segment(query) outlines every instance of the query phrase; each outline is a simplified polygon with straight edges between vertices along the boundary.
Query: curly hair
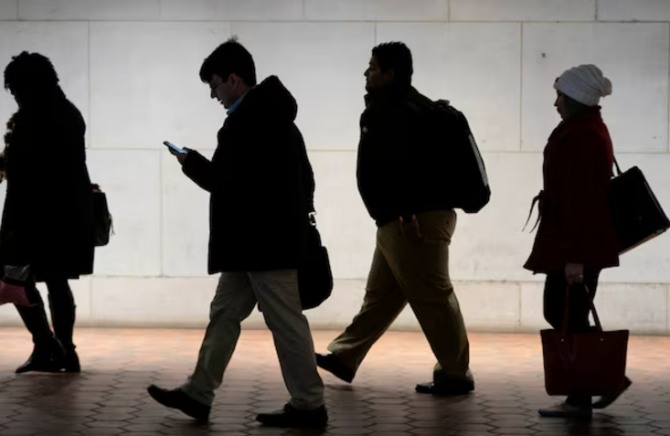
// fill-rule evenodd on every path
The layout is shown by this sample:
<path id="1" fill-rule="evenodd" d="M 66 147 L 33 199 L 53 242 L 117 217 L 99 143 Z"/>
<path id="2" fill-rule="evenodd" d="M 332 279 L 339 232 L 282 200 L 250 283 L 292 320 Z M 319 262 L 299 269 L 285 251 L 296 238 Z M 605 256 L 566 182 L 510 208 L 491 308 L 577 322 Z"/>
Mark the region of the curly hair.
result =
<path id="1" fill-rule="evenodd" d="M 46 56 L 38 53 L 31 53 L 24 51 L 18 55 L 14 56 L 4 70 L 4 87 L 10 91 L 13 95 L 23 95 L 35 92 L 41 90 L 50 90 L 58 87 L 59 79 L 52 63 Z"/>

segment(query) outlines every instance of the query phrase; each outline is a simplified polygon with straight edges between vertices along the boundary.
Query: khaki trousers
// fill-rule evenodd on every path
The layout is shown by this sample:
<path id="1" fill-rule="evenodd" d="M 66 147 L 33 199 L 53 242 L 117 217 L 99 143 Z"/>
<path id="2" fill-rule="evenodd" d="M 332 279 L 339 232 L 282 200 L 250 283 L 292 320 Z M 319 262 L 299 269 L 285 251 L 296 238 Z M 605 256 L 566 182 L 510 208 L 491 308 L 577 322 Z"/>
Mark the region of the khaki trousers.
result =
<path id="1" fill-rule="evenodd" d="M 356 371 L 371 347 L 388 328 L 408 303 L 414 313 L 437 360 L 433 374 L 434 383 L 447 382 L 451 379 L 471 379 L 469 368 L 469 342 L 459 304 L 449 277 L 448 266 L 449 245 L 456 226 L 456 213 L 452 210 L 421 213 L 411 222 L 393 222 L 378 228 L 376 246 L 362 307 L 346 330 L 329 344 L 328 349 L 346 365 Z"/>
<path id="2" fill-rule="evenodd" d="M 313 343 L 308 321 L 302 312 L 298 287 L 296 270 L 276 270 L 272 271 L 238 272 L 225 272 L 221 274 L 218 286 L 210 307 L 210 318 L 193 374 L 180 388 L 190 397 L 204 404 L 211 405 L 214 399 L 214 392 L 222 383 L 225 371 L 231 359 L 241 332 L 241 322 L 249 316 L 258 302 L 266 323 L 272 334 L 284 382 L 291 397 L 290 404 L 298 409 L 308 410 L 318 408 L 324 404 L 324 389 L 322 381 L 317 371 Z"/>

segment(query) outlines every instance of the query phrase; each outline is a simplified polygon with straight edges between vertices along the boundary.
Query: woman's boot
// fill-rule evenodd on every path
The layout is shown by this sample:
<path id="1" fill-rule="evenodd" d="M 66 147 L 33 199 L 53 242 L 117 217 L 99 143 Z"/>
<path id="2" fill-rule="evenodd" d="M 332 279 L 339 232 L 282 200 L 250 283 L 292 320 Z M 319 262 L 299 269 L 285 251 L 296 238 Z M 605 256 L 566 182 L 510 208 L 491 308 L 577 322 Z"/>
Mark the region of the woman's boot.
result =
<path id="1" fill-rule="evenodd" d="M 73 342 L 73 332 L 76 314 L 76 308 L 71 291 L 69 292 L 61 293 L 58 298 L 54 298 L 54 294 L 50 292 L 49 297 L 49 304 L 54 332 L 56 337 L 63 347 L 65 353 L 64 366 L 65 372 L 80 372 L 81 370 L 79 359 L 75 350 L 76 348 Z"/>
<path id="2" fill-rule="evenodd" d="M 16 306 L 17 310 L 23 321 L 26 327 L 31 333 L 34 345 L 33 351 L 27 361 L 16 369 L 15 373 L 23 373 L 32 371 L 49 372 L 60 372 L 64 367 L 65 353 L 61 345 L 53 335 L 50 328 L 43 305 L 40 298 L 40 303 L 34 306 Z"/>

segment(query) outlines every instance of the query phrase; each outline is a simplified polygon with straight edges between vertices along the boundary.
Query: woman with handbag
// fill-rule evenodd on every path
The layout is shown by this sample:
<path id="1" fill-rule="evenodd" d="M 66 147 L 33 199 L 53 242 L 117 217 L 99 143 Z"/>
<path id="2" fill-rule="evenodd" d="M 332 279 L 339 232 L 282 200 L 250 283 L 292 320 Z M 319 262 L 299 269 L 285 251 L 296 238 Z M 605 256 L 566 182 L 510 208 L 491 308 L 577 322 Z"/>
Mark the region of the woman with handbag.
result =
<path id="1" fill-rule="evenodd" d="M 93 271 L 93 237 L 90 181 L 86 164 L 85 145 L 85 123 L 78 109 L 68 100 L 58 84 L 59 80 L 51 61 L 42 54 L 23 52 L 11 59 L 4 72 L 4 85 L 13 96 L 19 109 L 11 118 L 5 138 L 6 145 L 2 161 L 7 187 L 0 231 L 0 264 L 5 272 L 11 267 L 28 266 L 29 275 L 24 286 L 31 306 L 16 306 L 25 325 L 32 335 L 34 349 L 28 360 L 15 371 L 19 373 L 33 371 L 58 372 L 80 372 L 80 364 L 72 338 L 75 319 L 75 303 L 68 281 Z M 52 332 L 36 282 L 46 282 L 53 328 Z"/>
<path id="2" fill-rule="evenodd" d="M 558 331 L 564 328 L 564 308 L 568 300 L 567 333 L 581 332 L 590 330 L 589 319 L 590 301 L 595 295 L 601 270 L 619 265 L 616 236 L 609 209 L 608 190 L 614 158 L 612 142 L 598 105 L 600 98 L 611 94 L 611 83 L 595 65 L 580 65 L 564 72 L 553 84 L 558 96 L 554 104 L 562 120 L 551 134 L 544 150 L 543 177 L 543 189 L 538 196 L 539 202 L 540 222 L 531 254 L 524 267 L 536 273 L 546 273 L 544 292 L 544 317 L 551 326 Z M 590 417 L 594 408 L 602 408 L 614 401 L 631 382 L 627 379 L 627 385 L 616 395 L 604 397 L 592 404 L 591 395 L 569 395 L 564 402 L 552 407 L 540 409 L 539 414 L 546 417 Z"/>

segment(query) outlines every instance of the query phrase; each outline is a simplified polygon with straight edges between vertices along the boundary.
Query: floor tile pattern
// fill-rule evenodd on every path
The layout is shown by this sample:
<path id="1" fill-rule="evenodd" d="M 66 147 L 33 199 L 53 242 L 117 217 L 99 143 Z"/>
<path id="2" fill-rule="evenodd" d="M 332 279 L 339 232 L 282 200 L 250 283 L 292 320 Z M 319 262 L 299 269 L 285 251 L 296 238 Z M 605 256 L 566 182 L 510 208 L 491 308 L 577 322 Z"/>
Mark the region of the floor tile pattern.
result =
<path id="1" fill-rule="evenodd" d="M 50 374 L 27 374 L 16 376 L 12 372 L 31 352 L 28 334 L 21 328 L 0 327 L 0 436 L 37 435 L 61 436 L 100 435 L 154 436 L 159 435 L 268 435 L 457 435 L 461 436 L 520 435 L 637 435 L 670 436 L 670 337 L 633 336 L 630 340 L 628 366 L 634 385 L 614 405 L 586 420 L 539 418 L 536 409 L 559 401 L 544 394 L 541 350 L 539 334 L 471 334 L 471 366 L 476 379 L 476 390 L 472 395 L 440 398 L 414 393 L 414 383 L 430 380 L 433 358 L 425 340 L 419 332 L 389 332 L 373 347 L 351 386 L 322 371 L 331 423 L 324 431 L 263 428 L 254 419 L 256 412 L 280 408 L 287 399 L 269 332 L 260 330 L 244 330 L 227 374 L 216 398 L 209 425 L 198 425 L 180 412 L 163 408 L 148 397 L 145 387 L 152 382 L 165 387 L 176 387 L 193 367 L 203 330 L 125 329 L 78 329 L 76 337 L 84 370 L 80 375 Z M 321 351 L 338 332 L 316 331 L 314 335 L 317 350 Z"/>

